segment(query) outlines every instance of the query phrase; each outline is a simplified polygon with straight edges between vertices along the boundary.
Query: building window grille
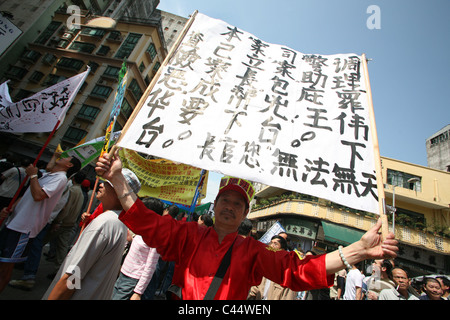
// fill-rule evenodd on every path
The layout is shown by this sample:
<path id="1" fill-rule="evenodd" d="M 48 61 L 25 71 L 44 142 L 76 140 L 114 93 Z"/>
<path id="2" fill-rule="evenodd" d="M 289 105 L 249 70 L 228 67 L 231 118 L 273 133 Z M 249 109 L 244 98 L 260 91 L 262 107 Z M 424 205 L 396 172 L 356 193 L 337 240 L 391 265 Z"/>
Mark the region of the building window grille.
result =
<path id="1" fill-rule="evenodd" d="M 84 63 L 83 61 L 75 59 L 63 57 L 57 62 L 56 66 L 64 68 L 69 69 L 76 71 L 78 71 L 83 67 Z"/>
<path id="2" fill-rule="evenodd" d="M 403 172 L 389 169 L 387 169 L 387 183 L 394 186 L 398 186 L 404 188 L 417 191 L 417 192 L 421 192 L 421 177 L 420 177 Z"/>
<path id="3" fill-rule="evenodd" d="M 85 137 L 87 133 L 86 131 L 78 128 L 70 127 L 69 127 L 65 134 L 63 138 L 64 139 L 73 143 L 77 143 Z"/>
<path id="4" fill-rule="evenodd" d="M 68 49 L 83 53 L 91 53 L 95 50 L 96 46 L 95 44 L 87 43 L 76 41 L 74 41 L 69 47 Z"/>
<path id="5" fill-rule="evenodd" d="M 37 83 L 41 81 L 44 75 L 42 72 L 36 71 L 31 75 L 29 80 L 33 82 Z"/>
<path id="6" fill-rule="evenodd" d="M 152 61 L 155 57 L 156 57 L 157 53 L 156 47 L 155 47 L 154 43 L 151 43 L 147 49 L 146 51 L 147 51 Z"/>
<path id="7" fill-rule="evenodd" d="M 95 96 L 103 99 L 107 99 L 112 91 L 112 88 L 105 86 L 100 85 L 96 85 L 92 91 L 91 94 Z"/>
<path id="8" fill-rule="evenodd" d="M 99 49 L 96 54 L 102 56 L 106 56 L 110 50 L 110 47 L 108 46 L 101 45 Z"/>
<path id="9" fill-rule="evenodd" d="M 120 47 L 115 56 L 115 58 L 121 59 L 126 58 L 128 58 L 138 42 L 142 36 L 142 34 L 132 33 L 130 33 Z"/>
<path id="10" fill-rule="evenodd" d="M 102 29 L 90 28 L 84 28 L 81 32 L 82 35 L 86 35 L 94 37 L 101 38 L 105 35 L 106 31 Z"/>
<path id="11" fill-rule="evenodd" d="M 119 74 L 119 72 L 121 68 L 112 66 L 108 66 L 103 74 L 105 76 L 111 78 L 118 78 Z"/>
<path id="12" fill-rule="evenodd" d="M 27 69 L 15 66 L 10 66 L 12 67 L 8 70 L 7 75 L 12 78 L 21 80 L 26 75 L 28 71 Z"/>
<path id="13" fill-rule="evenodd" d="M 61 22 L 53 21 L 47 26 L 47 27 L 39 36 L 36 40 L 35 43 L 38 44 L 45 45 L 49 39 L 51 39 L 56 30 L 60 27 L 62 23 Z"/>
<path id="14" fill-rule="evenodd" d="M 132 79 L 132 80 L 129 85 L 128 88 L 133 94 L 137 100 L 141 100 L 140 99 L 143 93 L 136 80 L 137 79 Z"/>
<path id="15" fill-rule="evenodd" d="M 100 109 L 99 108 L 84 104 L 83 104 L 79 111 L 77 115 L 79 117 L 93 122 L 96 118 L 100 111 Z"/>

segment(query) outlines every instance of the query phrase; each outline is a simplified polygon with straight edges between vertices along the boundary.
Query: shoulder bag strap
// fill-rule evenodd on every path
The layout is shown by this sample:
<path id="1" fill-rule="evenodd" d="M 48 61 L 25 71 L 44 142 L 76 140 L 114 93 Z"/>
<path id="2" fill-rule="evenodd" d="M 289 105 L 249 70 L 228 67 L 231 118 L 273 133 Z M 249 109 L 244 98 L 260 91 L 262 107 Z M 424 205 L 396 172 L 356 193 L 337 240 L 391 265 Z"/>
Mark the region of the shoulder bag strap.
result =
<path id="1" fill-rule="evenodd" d="M 213 300 L 216 294 L 218 289 L 220 286 L 224 276 L 230 264 L 231 258 L 232 249 L 236 239 L 235 239 L 224 256 L 218 269 L 215 275 L 205 296 L 203 300 Z"/>

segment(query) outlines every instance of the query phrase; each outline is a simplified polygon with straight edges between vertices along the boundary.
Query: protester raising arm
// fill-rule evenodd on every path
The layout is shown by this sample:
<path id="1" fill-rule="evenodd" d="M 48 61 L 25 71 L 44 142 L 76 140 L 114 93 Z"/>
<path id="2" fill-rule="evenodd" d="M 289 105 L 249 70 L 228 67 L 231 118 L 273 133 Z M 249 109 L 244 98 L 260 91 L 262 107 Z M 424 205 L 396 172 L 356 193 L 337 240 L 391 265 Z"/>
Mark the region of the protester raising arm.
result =
<path id="1" fill-rule="evenodd" d="M 333 274 L 338 271 L 347 267 L 344 260 L 350 265 L 352 265 L 367 259 L 384 259 L 395 258 L 398 250 L 397 245 L 398 241 L 394 239 L 394 234 L 390 233 L 384 240 L 379 232 L 382 224 L 380 219 L 377 224 L 364 234 L 360 240 L 342 249 L 342 255 L 344 259 L 342 259 L 339 250 L 326 254 L 326 270 L 327 274 Z M 98 175 L 112 182 L 122 205 L 123 209 L 127 211 L 133 206 L 137 198 L 135 194 L 130 191 L 124 178 L 120 173 L 122 168 L 121 162 L 117 152 L 111 158 L 106 154 L 102 157 L 100 157 L 96 167 L 96 171 Z"/>
<path id="2" fill-rule="evenodd" d="M 114 185 L 114 189 L 121 203 L 123 210 L 128 211 L 133 205 L 137 199 L 137 195 L 131 191 L 123 175 L 121 174 L 122 166 L 118 153 L 116 150 L 116 153 L 110 158 L 108 154 L 104 154 L 103 156 L 99 158 L 95 169 L 97 174 L 103 178 L 108 180 Z"/>

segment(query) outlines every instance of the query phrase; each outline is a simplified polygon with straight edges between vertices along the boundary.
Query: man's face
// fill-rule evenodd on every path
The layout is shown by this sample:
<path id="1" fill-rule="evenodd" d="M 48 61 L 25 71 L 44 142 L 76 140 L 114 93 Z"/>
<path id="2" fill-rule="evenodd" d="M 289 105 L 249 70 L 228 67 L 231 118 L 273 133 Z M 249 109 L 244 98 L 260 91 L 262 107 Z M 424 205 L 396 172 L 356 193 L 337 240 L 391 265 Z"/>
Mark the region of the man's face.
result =
<path id="1" fill-rule="evenodd" d="M 72 166 L 72 162 L 71 164 L 72 157 L 68 157 L 64 158 L 58 158 L 55 163 L 61 165 Z"/>
<path id="2" fill-rule="evenodd" d="M 236 230 L 248 213 L 248 209 L 246 209 L 246 203 L 244 199 L 241 194 L 233 190 L 228 190 L 220 195 L 219 199 L 215 201 L 214 205 L 215 219 L 215 224 L 221 224 L 225 226 L 236 228 Z"/>
<path id="3" fill-rule="evenodd" d="M 440 286 L 439 282 L 435 281 L 427 281 L 426 286 L 425 284 L 424 289 L 428 295 L 430 299 L 435 300 L 439 300 L 442 294 L 442 290 Z"/>
<path id="4" fill-rule="evenodd" d="M 120 205 L 120 202 L 117 197 L 116 193 L 112 186 L 107 182 L 101 182 L 99 186 L 98 191 L 96 195 L 97 199 L 104 205 L 107 205 L 119 203 Z"/>
<path id="5" fill-rule="evenodd" d="M 395 282 L 398 287 L 398 290 L 407 290 L 410 284 L 410 280 L 409 280 L 407 275 L 405 271 L 400 269 L 394 269 L 392 272 L 393 281 Z"/>

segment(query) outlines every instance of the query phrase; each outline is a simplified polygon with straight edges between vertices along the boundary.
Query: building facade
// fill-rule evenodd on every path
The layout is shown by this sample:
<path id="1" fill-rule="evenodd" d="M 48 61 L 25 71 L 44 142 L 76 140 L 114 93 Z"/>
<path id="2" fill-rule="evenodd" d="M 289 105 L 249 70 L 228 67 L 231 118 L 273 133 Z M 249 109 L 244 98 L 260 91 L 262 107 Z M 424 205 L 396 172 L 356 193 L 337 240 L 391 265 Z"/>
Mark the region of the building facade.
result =
<path id="1" fill-rule="evenodd" d="M 432 168 L 441 170 L 446 171 L 450 171 L 450 124 L 434 134 L 426 140 L 427 160 L 427 165 Z"/>
<path id="2" fill-rule="evenodd" d="M 388 215 L 390 231 L 394 231 L 399 243 L 398 263 L 407 267 L 415 275 L 435 273 L 450 273 L 450 192 L 450 173 L 383 157 L 382 158 L 382 171 L 385 187 L 386 205 L 396 208 L 394 215 L 390 209 Z M 307 251 L 312 249 L 318 253 L 334 251 L 338 245 L 347 245 L 356 241 L 377 222 L 378 215 L 347 208 L 329 201 L 268 186 L 258 186 L 257 199 L 249 215 L 260 237 L 278 220 L 286 230 L 293 246 Z"/>
<path id="3" fill-rule="evenodd" d="M 86 70 L 89 65 L 91 70 L 86 80 L 68 111 L 64 121 L 51 140 L 47 152 L 42 156 L 42 160 L 48 161 L 59 143 L 64 150 L 74 146 L 83 139 L 87 141 L 104 135 L 118 85 L 118 73 L 125 59 L 128 72 L 126 91 L 114 131 L 121 130 L 166 57 L 167 53 L 161 26 L 161 15 L 158 9 L 149 19 L 131 18 L 124 16 L 117 20 L 111 18 L 93 15 L 88 11 L 80 10 L 80 28 L 68 28 L 67 22 L 70 17 L 64 6 L 54 13 L 50 22 L 36 38 L 27 45 L 14 64 L 9 67 L 1 81 L 11 80 L 8 85 L 13 101 L 18 101 L 29 96 L 62 80 L 73 76 Z M 35 158 L 38 152 L 47 138 L 49 133 L 13 135 L 2 133 L 3 140 L 0 144 L 0 151 L 7 151 L 17 155 Z"/>
<path id="4" fill-rule="evenodd" d="M 170 50 L 180 35 L 188 19 L 168 12 L 161 11 L 161 21 L 164 34 L 165 42 L 166 42 L 167 50 L 170 51 Z"/>

